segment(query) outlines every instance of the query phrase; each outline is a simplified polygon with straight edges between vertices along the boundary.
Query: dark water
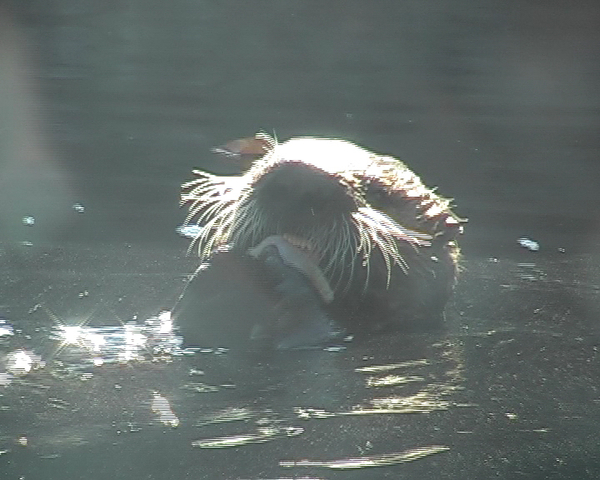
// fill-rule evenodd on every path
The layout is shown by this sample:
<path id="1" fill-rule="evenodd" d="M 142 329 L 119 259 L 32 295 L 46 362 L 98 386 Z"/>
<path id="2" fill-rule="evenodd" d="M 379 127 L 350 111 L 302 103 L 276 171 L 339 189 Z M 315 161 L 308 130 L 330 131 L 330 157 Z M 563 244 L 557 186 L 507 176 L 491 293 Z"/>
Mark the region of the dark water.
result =
<path id="1" fill-rule="evenodd" d="M 491 478 L 578 479 L 600 477 L 599 261 L 600 145 L 600 9 L 594 2 L 400 2 L 173 2 L 164 4 L 54 1 L 0 4 L 0 477 L 5 478 L 208 478 L 240 479 L 309 478 Z M 155 316 L 172 305 L 195 261 L 185 257 L 186 242 L 174 233 L 184 216 L 177 206 L 180 183 L 199 165 L 219 172 L 230 168 L 209 155 L 209 147 L 252 134 L 262 128 L 284 139 L 294 135 L 338 136 L 402 158 L 429 183 L 456 200 L 457 212 L 471 220 L 463 240 L 465 267 L 443 331 L 357 339 L 334 350 L 286 354 L 259 365 L 239 365 L 230 351 L 178 351 L 175 337 Z M 517 244 L 522 235 L 537 241 L 541 249 L 535 253 Z M 82 329 L 65 337 L 64 325 L 80 325 Z"/>

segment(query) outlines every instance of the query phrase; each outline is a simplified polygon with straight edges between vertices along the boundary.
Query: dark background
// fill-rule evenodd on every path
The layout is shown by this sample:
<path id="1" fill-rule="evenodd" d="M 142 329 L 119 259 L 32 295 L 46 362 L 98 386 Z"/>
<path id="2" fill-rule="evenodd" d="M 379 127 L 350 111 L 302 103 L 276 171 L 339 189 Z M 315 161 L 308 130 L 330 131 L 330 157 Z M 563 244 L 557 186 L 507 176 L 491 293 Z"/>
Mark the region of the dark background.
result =
<path id="1" fill-rule="evenodd" d="M 516 239 L 523 234 L 536 238 L 545 249 L 597 250 L 600 217 L 595 206 L 600 203 L 598 152 L 600 145 L 600 8 L 596 2 L 493 2 L 489 1 L 325 2 L 289 1 L 267 2 L 102 2 L 64 1 L 5 2 L 0 11 L 0 240 L 45 242 L 155 242 L 161 246 L 178 241 L 173 233 L 183 216 L 177 205 L 179 185 L 196 165 L 224 171 L 229 167 L 210 155 L 209 147 L 264 130 L 284 139 L 301 134 L 347 138 L 370 149 L 399 156 L 441 193 L 456 199 L 457 212 L 471 220 L 463 245 L 474 251 L 496 254 L 516 248 Z M 35 228 L 24 227 L 20 221 L 26 214 L 36 217 Z M 86 207 L 85 214 L 77 215 L 70 208 L 77 201 Z"/>

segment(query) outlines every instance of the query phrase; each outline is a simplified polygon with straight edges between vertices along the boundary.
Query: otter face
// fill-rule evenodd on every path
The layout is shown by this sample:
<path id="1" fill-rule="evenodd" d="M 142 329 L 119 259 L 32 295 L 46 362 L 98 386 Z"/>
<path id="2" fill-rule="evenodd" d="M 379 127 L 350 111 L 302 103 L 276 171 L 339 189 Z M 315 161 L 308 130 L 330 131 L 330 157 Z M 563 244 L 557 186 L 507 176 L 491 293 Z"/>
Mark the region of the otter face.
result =
<path id="1" fill-rule="evenodd" d="M 295 138 L 279 144 L 263 135 L 261 141 L 269 140 L 269 147 L 263 157 L 255 161 L 245 173 L 237 177 L 219 177 L 200 171 L 193 172 L 200 178 L 183 186 L 182 203 L 189 204 L 187 223 L 194 221 L 202 228 L 194 242 L 202 259 L 209 259 L 215 250 L 226 245 L 232 250 L 260 259 L 266 249 L 275 248 L 284 263 L 304 273 L 325 304 L 335 299 L 357 311 L 363 306 L 380 317 L 372 322 L 382 324 L 430 315 L 433 306 L 440 314 L 455 281 L 458 252 L 454 239 L 461 230 L 462 221 L 451 212 L 448 202 L 423 185 L 417 176 L 397 159 L 376 154 L 343 140 L 312 138 Z"/>
<path id="2" fill-rule="evenodd" d="M 336 222 L 348 221 L 352 212 L 358 209 L 356 195 L 335 176 L 330 176 L 323 170 L 299 161 L 285 161 L 274 164 L 252 184 L 252 198 L 257 209 L 265 214 L 273 234 L 286 233 L 305 236 L 312 230 L 319 230 L 324 226 Z"/>

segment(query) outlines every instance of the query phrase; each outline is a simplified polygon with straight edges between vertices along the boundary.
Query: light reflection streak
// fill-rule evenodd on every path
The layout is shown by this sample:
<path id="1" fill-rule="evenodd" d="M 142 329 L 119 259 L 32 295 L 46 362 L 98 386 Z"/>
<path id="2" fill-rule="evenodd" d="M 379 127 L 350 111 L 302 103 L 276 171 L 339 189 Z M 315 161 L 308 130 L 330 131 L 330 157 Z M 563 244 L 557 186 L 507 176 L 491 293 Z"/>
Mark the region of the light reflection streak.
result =
<path id="1" fill-rule="evenodd" d="M 354 469 L 370 467 L 387 466 L 410 462 L 435 454 L 450 450 L 449 447 L 441 445 L 431 445 L 407 450 L 400 452 L 378 455 L 359 457 L 354 457 L 337 460 L 323 461 L 301 460 L 297 461 L 289 460 L 279 461 L 281 467 L 319 467 L 333 469 Z"/>
<path id="2" fill-rule="evenodd" d="M 445 411 L 454 406 L 460 406 L 447 399 L 448 394 L 458 388 L 452 385 L 440 384 L 435 383 L 426 386 L 413 395 L 392 395 L 385 397 L 370 399 L 367 405 L 355 405 L 350 411 L 330 412 L 322 409 L 297 407 L 293 410 L 299 418 L 304 420 L 346 416 L 394 414 L 412 414 L 417 413 L 426 414 L 437 411 Z"/>
<path id="3" fill-rule="evenodd" d="M 472 407 L 470 403 L 460 403 L 454 400 L 454 394 L 463 389 L 463 365 L 460 345 L 449 342 L 439 344 L 443 361 L 435 362 L 424 358 L 395 363 L 363 366 L 355 369 L 355 372 L 365 374 L 365 387 L 390 392 L 390 395 L 371 398 L 364 404 L 355 405 L 346 411 L 332 412 L 317 408 L 305 407 L 297 407 L 293 410 L 299 418 L 304 420 L 346 416 L 394 414 L 426 414 L 438 411 L 446 411 L 455 407 Z M 420 387 L 415 393 L 406 394 L 405 390 L 408 385 L 416 385 Z M 408 369 L 408 374 L 401 375 L 391 372 L 400 369 Z"/>
<path id="4" fill-rule="evenodd" d="M 430 365 L 430 361 L 426 359 L 419 359 L 399 363 L 378 365 L 372 365 L 363 367 L 359 367 L 355 369 L 356 372 L 365 373 L 378 373 L 385 372 L 401 368 L 414 367 Z"/>
<path id="5" fill-rule="evenodd" d="M 257 433 L 244 434 L 197 440 L 192 442 L 192 446 L 202 448 L 219 448 L 236 447 L 250 444 L 263 443 L 284 437 L 293 437 L 303 433 L 305 429 L 298 427 L 290 427 L 269 426 L 257 428 Z"/>
<path id="6" fill-rule="evenodd" d="M 198 427 L 223 423 L 229 423 L 239 421 L 249 421 L 255 414 L 252 410 L 246 407 L 231 407 L 202 417 L 196 421 L 195 426 Z"/>
<path id="7" fill-rule="evenodd" d="M 390 375 L 379 377 L 371 377 L 367 379 L 366 383 L 367 387 L 388 387 L 398 385 L 402 385 L 410 383 L 420 382 L 424 382 L 425 378 L 421 376 L 409 375 L 410 376 Z"/>
<path id="8" fill-rule="evenodd" d="M 425 414 L 437 411 L 444 411 L 449 409 L 453 405 L 451 401 L 441 399 L 439 392 L 432 391 L 429 389 L 424 389 L 413 395 L 407 396 L 392 396 L 381 398 L 375 398 L 369 401 L 370 405 L 365 406 L 361 405 L 354 406 L 350 411 L 330 412 L 320 409 L 296 407 L 294 410 L 298 417 L 305 420 L 312 419 L 320 419 L 332 417 L 392 414 L 407 414 L 420 413 Z"/>

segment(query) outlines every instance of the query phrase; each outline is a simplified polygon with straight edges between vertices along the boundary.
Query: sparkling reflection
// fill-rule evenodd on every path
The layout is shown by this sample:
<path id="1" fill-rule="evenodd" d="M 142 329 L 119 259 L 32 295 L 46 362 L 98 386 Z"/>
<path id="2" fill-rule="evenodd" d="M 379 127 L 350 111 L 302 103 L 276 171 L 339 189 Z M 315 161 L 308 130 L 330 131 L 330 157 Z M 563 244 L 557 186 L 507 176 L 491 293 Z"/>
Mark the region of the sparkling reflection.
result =
<path id="1" fill-rule="evenodd" d="M 45 365 L 40 356 L 31 351 L 23 349 L 17 349 L 1 357 L 0 358 L 0 365 L 4 365 L 4 371 L 0 371 L 0 386 L 5 386 L 10 384 L 14 377 L 21 377 L 26 375 L 33 371 L 44 367 Z"/>
<path id="2" fill-rule="evenodd" d="M 54 355 L 66 360 L 99 366 L 109 363 L 125 363 L 133 361 L 149 360 L 161 355 L 169 355 L 180 354 L 181 338 L 174 335 L 173 324 L 170 312 L 164 311 L 142 323 L 132 321 L 120 325 L 92 326 L 87 325 L 88 319 L 74 325 L 66 325 L 54 316 L 57 326 L 52 329 L 51 338 L 59 343 Z"/>
<path id="3" fill-rule="evenodd" d="M 6 369 L 7 372 L 15 376 L 20 376 L 25 375 L 37 368 L 43 368 L 44 364 L 39 356 L 30 351 L 22 350 L 17 350 L 8 354 L 5 359 Z"/>

